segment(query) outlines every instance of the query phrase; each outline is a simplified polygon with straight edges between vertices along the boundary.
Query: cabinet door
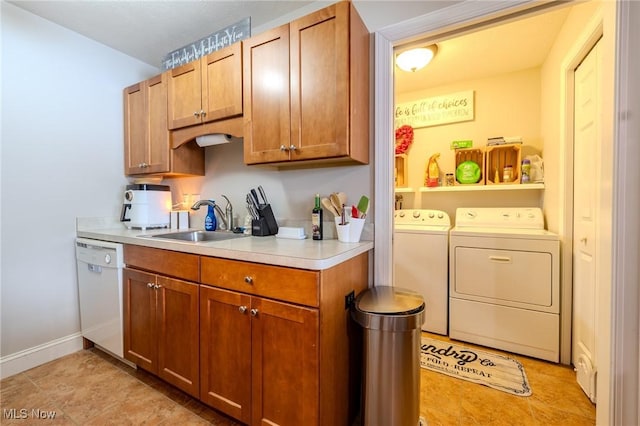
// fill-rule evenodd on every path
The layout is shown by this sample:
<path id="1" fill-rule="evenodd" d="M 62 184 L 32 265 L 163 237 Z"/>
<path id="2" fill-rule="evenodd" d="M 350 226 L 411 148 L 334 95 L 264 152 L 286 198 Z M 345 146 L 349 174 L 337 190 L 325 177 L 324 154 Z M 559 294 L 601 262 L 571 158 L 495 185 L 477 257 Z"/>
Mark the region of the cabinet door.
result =
<path id="1" fill-rule="evenodd" d="M 170 167 L 169 161 L 170 141 L 167 120 L 167 85 L 168 73 L 164 73 L 147 81 L 147 92 L 146 96 L 148 127 L 148 164 L 145 169 L 145 173 L 157 173 L 169 171 Z"/>
<path id="2" fill-rule="evenodd" d="M 201 388 L 200 397 L 203 402 L 247 424 L 251 424 L 251 322 L 249 314 L 250 304 L 250 297 L 242 294 L 200 285 L 200 314 Z"/>
<path id="3" fill-rule="evenodd" d="M 253 425 L 317 425 L 319 421 L 319 371 L 318 338 L 319 317 L 318 310 L 257 298 L 252 298 L 252 405 Z"/>
<path id="4" fill-rule="evenodd" d="M 167 125 L 167 73 L 152 78 L 148 80 L 129 87 L 124 90 L 125 156 L 125 174 L 130 175 L 168 172 L 170 167 L 169 161 L 170 143 Z"/>
<path id="5" fill-rule="evenodd" d="M 243 110 L 242 87 L 242 43 L 239 42 L 208 55 L 201 60 L 202 70 L 202 105 L 204 112 L 203 122 L 207 122 L 241 115 Z"/>
<path id="6" fill-rule="evenodd" d="M 243 41 L 243 72 L 244 108 L 244 160 L 246 164 L 254 164 L 287 161 L 289 157 L 290 136 L 289 39 L 289 26 L 285 25 Z"/>
<path id="7" fill-rule="evenodd" d="M 169 129 L 175 129 L 201 123 L 201 113 L 202 109 L 201 100 L 201 67 L 200 60 L 194 61 L 173 69 L 169 73 L 170 75 L 168 87 L 168 125 Z"/>
<path id="8" fill-rule="evenodd" d="M 291 149 L 291 160 L 312 159 L 345 156 L 349 154 L 349 103 L 350 95 L 349 72 L 349 2 L 343 2 L 323 9 L 290 23 L 291 87 L 291 143 L 296 149 Z"/>
<path id="9" fill-rule="evenodd" d="M 123 273 L 124 285 L 124 309 L 123 313 L 124 325 L 124 357 L 144 369 L 157 374 L 157 345 L 156 292 L 153 287 L 155 283 L 155 275 L 125 268 Z"/>
<path id="10" fill-rule="evenodd" d="M 199 321 L 198 284 L 157 276 L 158 308 L 157 318 L 158 326 L 158 375 L 163 379 L 195 397 L 199 397 Z"/>
<path id="11" fill-rule="evenodd" d="M 125 175 L 134 174 L 143 172 L 143 165 L 147 160 L 148 145 L 147 142 L 147 118 L 145 97 L 146 93 L 144 81 L 124 89 L 124 139 Z"/>

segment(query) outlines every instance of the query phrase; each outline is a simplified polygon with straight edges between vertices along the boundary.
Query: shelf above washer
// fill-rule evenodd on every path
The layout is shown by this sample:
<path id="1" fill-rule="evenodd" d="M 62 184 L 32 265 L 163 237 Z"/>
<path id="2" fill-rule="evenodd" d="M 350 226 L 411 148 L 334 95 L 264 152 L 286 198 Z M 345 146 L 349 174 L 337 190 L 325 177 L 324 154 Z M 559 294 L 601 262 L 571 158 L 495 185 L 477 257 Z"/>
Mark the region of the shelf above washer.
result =
<path id="1" fill-rule="evenodd" d="M 437 192 L 458 192 L 481 191 L 510 191 L 533 190 L 540 190 L 544 189 L 544 183 L 532 183 L 530 184 L 519 184 L 497 185 L 465 185 L 432 187 L 420 187 L 418 191 L 422 193 Z M 395 192 L 400 192 L 397 188 Z M 404 192 L 413 192 L 411 191 L 401 191 Z"/>

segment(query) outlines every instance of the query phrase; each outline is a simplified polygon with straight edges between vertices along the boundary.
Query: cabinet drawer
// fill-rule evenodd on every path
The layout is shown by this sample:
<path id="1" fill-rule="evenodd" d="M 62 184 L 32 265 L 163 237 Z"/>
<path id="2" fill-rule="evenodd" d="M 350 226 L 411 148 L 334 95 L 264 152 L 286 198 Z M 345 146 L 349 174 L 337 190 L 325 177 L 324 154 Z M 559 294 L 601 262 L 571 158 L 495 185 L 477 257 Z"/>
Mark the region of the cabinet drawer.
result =
<path id="1" fill-rule="evenodd" d="M 201 283 L 212 285 L 242 292 L 314 307 L 319 307 L 319 272 L 238 261 L 207 257 L 201 257 Z"/>
<path id="2" fill-rule="evenodd" d="M 197 255 L 133 245 L 124 245 L 124 261 L 127 266 L 134 267 L 154 272 L 155 273 L 179 278 L 195 282 L 199 282 L 199 256 Z"/>

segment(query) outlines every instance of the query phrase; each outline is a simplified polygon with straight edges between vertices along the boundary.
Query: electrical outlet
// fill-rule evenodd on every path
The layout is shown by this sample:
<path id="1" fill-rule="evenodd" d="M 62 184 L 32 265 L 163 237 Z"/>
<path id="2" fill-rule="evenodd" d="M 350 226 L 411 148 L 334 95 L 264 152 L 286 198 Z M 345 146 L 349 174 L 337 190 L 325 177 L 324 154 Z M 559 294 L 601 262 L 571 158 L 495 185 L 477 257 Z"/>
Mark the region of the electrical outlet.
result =
<path id="1" fill-rule="evenodd" d="M 355 295 L 354 291 L 352 291 L 346 295 L 345 296 L 345 309 L 349 309 L 355 302 Z"/>

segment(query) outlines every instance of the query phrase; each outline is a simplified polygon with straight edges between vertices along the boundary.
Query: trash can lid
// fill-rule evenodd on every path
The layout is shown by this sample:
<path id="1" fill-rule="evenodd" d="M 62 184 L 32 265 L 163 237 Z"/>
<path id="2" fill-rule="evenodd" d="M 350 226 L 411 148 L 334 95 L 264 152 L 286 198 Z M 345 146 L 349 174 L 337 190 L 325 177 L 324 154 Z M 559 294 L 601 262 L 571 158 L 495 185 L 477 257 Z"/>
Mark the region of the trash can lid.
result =
<path id="1" fill-rule="evenodd" d="M 359 311 L 376 314 L 404 315 L 421 313 L 424 309 L 424 300 L 421 295 L 413 291 L 392 286 L 376 286 L 366 290 L 358 296 L 355 307 Z"/>

